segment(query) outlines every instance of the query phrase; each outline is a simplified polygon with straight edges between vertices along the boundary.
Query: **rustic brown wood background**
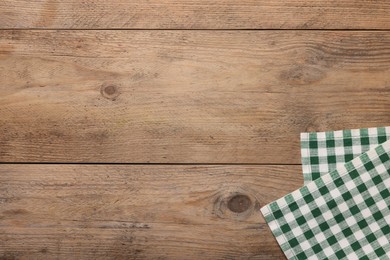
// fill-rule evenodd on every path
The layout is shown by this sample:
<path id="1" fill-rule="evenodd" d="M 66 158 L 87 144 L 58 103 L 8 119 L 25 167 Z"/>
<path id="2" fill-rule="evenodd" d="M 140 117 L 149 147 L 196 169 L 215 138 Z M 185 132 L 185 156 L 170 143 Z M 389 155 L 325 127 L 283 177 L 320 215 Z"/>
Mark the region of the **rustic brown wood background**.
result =
<path id="1" fill-rule="evenodd" d="M 259 212 L 260 207 L 300 187 L 303 183 L 300 165 L 299 132 L 390 125 L 390 1 L 332 0 L 328 1 L 306 0 L 231 0 L 211 1 L 173 0 L 115 1 L 1 0 L 0 5 L 0 174 L 0 259 L 284 259 L 283 255 Z"/>

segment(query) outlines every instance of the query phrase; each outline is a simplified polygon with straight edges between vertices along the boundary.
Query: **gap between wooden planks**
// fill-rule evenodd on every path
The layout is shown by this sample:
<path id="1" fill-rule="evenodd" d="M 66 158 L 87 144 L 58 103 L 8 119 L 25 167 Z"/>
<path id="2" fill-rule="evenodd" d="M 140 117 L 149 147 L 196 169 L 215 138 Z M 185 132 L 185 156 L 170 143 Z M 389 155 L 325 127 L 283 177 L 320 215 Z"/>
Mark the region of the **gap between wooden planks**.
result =
<path id="1" fill-rule="evenodd" d="M 374 31 L 109 31 L 100 31 L 2 30 L 0 34 L 0 161 L 7 162 L 174 163 L 246 163 L 269 164 L 300 164 L 299 133 L 305 131 L 331 130 L 389 125 L 390 119 L 390 33 Z"/>
<path id="2" fill-rule="evenodd" d="M 0 166 L 0 248 L 1 256 L 7 259 L 27 259 L 58 258 L 65 259 L 81 257 L 85 259 L 172 259 L 283 259 L 284 257 L 259 211 L 260 207 L 300 187 L 303 181 L 300 166 L 231 166 L 97 165 L 79 165 L 5 164 Z"/>
<path id="3" fill-rule="evenodd" d="M 198 0 L 150 0 L 146 1 L 100 0 L 79 1 L 75 0 L 62 1 L 58 0 L 38 0 L 34 1 L 22 0 L 1 0 L 0 5 L 0 28 L 53 28 L 76 29 L 109 29 L 115 28 L 132 29 L 136 28 L 147 29 L 390 29 L 390 5 L 388 0 L 369 1 L 365 0 L 332 0 L 328 1 L 306 0 L 269 0 L 265 1 L 249 0 L 222 0 L 218 1 Z"/>

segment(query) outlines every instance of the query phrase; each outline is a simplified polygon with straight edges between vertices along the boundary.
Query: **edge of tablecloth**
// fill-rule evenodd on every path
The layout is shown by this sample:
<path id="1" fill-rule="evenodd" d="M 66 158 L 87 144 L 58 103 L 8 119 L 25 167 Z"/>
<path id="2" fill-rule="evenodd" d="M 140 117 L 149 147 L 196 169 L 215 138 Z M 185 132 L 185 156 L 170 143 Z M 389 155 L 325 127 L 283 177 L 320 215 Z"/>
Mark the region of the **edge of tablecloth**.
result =
<path id="1" fill-rule="evenodd" d="M 270 209 L 270 205 L 275 203 L 278 204 L 280 210 L 288 206 L 285 199 L 286 196 L 292 196 L 295 200 L 301 199 L 303 190 L 306 189 L 312 192 L 319 189 L 319 187 L 322 187 L 333 181 L 333 182 L 339 178 L 362 166 L 362 158 L 367 156 L 370 158 L 379 156 L 385 153 L 390 153 L 390 140 L 389 140 L 371 149 L 350 161 L 338 167 L 333 171 L 323 176 L 284 196 L 272 202 L 267 204 L 260 209 L 260 211 L 266 221 L 278 243 L 285 255 L 289 259 L 297 259 L 296 255 L 293 249 L 288 244 L 284 234 L 272 215 L 272 210 Z M 380 155 L 377 152 L 381 147 L 383 151 Z M 274 234 L 279 232 L 283 235 L 281 236 L 277 236 Z M 318 187 L 317 184 L 319 182 L 324 183 Z M 285 248 L 281 247 L 286 244 Z M 268 219 L 270 215 L 272 219 Z"/>

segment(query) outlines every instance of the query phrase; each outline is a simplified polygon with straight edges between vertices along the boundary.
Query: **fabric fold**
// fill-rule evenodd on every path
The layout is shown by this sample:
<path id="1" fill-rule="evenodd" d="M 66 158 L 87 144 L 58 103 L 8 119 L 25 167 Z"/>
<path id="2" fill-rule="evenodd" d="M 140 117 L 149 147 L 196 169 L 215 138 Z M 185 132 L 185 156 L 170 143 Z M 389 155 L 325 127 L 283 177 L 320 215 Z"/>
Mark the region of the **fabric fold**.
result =
<path id="1" fill-rule="evenodd" d="M 319 176 L 313 176 L 313 181 L 309 181 L 301 188 L 261 208 L 262 213 L 272 232 L 288 259 L 389 259 L 390 249 L 390 141 L 386 141 L 390 128 L 377 128 L 376 134 L 385 137 L 371 139 L 374 135 L 369 134 L 374 130 L 352 130 L 335 133 L 334 140 L 340 135 L 342 140 L 348 140 L 340 146 L 334 143 L 334 149 L 327 150 L 326 156 L 331 156 L 333 150 L 336 156 L 337 147 L 351 147 L 340 152 L 344 158 L 336 161 L 329 169 L 335 168 L 327 173 L 319 171 Z M 304 142 L 309 142 L 309 146 L 302 149 L 321 149 L 319 143 L 316 147 L 312 147 L 310 143 L 314 134 L 307 133 L 302 136 Z M 323 132 L 314 136 L 317 142 L 327 138 L 327 133 Z M 360 139 L 359 150 L 354 148 L 357 143 L 356 139 Z M 312 174 L 307 170 L 305 174 Z M 356 154 L 360 155 L 353 159 Z"/>
<path id="2" fill-rule="evenodd" d="M 309 132 L 301 133 L 301 152 L 302 168 L 304 179 L 304 185 L 320 177 L 321 175 L 326 174 L 336 169 L 336 167 L 341 165 L 349 161 L 363 153 L 390 139 L 390 127 L 377 127 L 375 128 L 370 128 L 354 129 L 320 132 Z"/>

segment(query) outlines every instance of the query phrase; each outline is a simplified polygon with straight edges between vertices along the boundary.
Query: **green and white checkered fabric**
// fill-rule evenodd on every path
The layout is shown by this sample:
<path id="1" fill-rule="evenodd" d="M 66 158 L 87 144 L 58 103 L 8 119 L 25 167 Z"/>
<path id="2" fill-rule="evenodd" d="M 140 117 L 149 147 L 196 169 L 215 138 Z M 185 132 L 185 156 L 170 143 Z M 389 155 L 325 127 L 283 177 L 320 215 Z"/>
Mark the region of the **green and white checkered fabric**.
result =
<path id="1" fill-rule="evenodd" d="M 344 164 L 337 165 L 336 169 L 327 174 L 323 174 L 318 178 L 299 189 L 261 208 L 266 221 L 288 259 L 390 259 L 390 141 L 386 141 Z"/>
<path id="2" fill-rule="evenodd" d="M 326 174 L 363 153 L 388 140 L 390 140 L 390 127 L 380 127 L 376 128 L 370 128 L 346 130 L 319 132 L 301 133 L 301 145 L 302 167 L 305 185 L 306 184 L 320 177 L 321 175 Z"/>

